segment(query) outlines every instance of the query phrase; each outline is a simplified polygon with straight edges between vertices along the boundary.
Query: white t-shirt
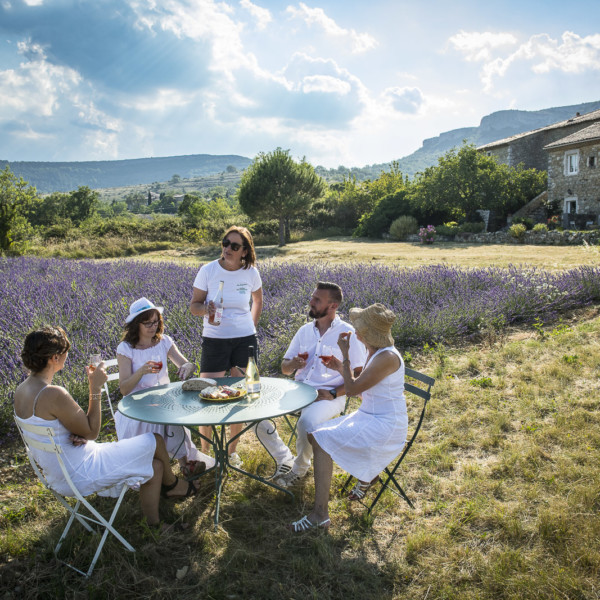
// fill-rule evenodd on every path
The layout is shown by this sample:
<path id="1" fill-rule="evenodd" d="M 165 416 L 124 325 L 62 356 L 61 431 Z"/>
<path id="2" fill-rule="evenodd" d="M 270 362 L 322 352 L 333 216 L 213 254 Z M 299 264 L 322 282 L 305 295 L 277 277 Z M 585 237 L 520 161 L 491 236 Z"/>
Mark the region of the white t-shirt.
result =
<path id="1" fill-rule="evenodd" d="M 357 339 L 354 327 L 336 316 L 327 331 L 321 336 L 315 321 L 303 325 L 294 336 L 285 354 L 283 359 L 292 359 L 303 350 L 309 354 L 305 368 L 296 371 L 295 380 L 303 382 L 317 389 L 331 389 L 339 387 L 344 383 L 342 375 L 324 365 L 318 355 L 325 354 L 324 349 L 328 345 L 333 355 L 342 361 L 342 354 L 337 343 L 340 333 L 350 331 L 354 334 L 350 337 L 349 356 L 351 369 L 364 366 L 367 354 L 365 346 Z"/>
<path id="2" fill-rule="evenodd" d="M 128 358 L 132 361 L 132 373 L 138 370 L 141 366 L 155 357 L 159 357 L 163 364 L 161 370 L 157 373 L 151 373 L 143 375 L 138 383 L 130 393 L 151 387 L 170 383 L 168 372 L 167 357 L 169 351 L 173 344 L 173 340 L 170 336 L 163 334 L 158 344 L 150 348 L 144 349 L 137 349 L 132 347 L 128 342 L 122 341 L 117 348 L 117 353 Z"/>
<path id="3" fill-rule="evenodd" d="M 221 266 L 217 259 L 201 267 L 194 281 L 193 287 L 207 292 L 206 301 L 215 300 L 220 281 L 224 281 L 223 296 L 223 314 L 220 326 L 213 326 L 208 323 L 208 315 L 203 318 L 203 337 L 225 339 L 249 336 L 257 332 L 250 312 L 251 294 L 262 287 L 262 282 L 258 270 L 253 266 L 247 269 L 241 268 L 235 271 L 228 271 Z"/>

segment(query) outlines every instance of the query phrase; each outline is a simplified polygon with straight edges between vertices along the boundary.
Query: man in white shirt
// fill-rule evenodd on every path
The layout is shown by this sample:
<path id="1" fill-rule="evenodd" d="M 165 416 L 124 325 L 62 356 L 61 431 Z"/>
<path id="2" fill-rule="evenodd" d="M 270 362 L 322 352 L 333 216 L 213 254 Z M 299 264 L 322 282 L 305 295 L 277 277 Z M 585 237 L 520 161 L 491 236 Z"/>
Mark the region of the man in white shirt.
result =
<path id="1" fill-rule="evenodd" d="M 276 461 L 278 466 L 274 482 L 282 487 L 289 487 L 299 482 L 306 474 L 310 466 L 312 455 L 312 448 L 306 436 L 320 424 L 337 416 L 343 411 L 346 401 L 343 378 L 338 372 L 326 368 L 327 359 L 322 357 L 334 355 L 341 359 L 341 353 L 337 344 L 339 333 L 350 331 L 354 333 L 353 326 L 341 320 L 336 312 L 343 298 L 341 289 L 337 284 L 326 282 L 319 282 L 311 298 L 309 316 L 314 320 L 301 327 L 294 336 L 284 356 L 281 367 L 282 373 L 289 376 L 295 373 L 295 380 L 303 382 L 316 388 L 318 392 L 315 402 L 303 409 L 297 423 L 296 459 L 282 440 L 270 421 L 263 421 L 257 424 L 256 433 L 262 443 Z M 356 377 L 360 373 L 366 359 L 366 348 L 353 334 L 350 339 L 349 358 Z"/>

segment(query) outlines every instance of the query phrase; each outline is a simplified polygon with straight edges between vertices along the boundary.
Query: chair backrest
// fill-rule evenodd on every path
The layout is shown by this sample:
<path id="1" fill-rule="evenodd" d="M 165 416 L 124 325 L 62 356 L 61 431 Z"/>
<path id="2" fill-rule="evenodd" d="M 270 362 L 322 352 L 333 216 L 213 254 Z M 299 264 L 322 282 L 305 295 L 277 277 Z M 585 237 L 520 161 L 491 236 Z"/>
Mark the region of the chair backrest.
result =
<path id="1" fill-rule="evenodd" d="M 72 481 L 64 463 L 62 457 L 63 451 L 61 446 L 56 440 L 56 436 L 54 428 L 44 425 L 34 425 L 15 418 L 16 424 L 25 446 L 27 455 L 33 469 L 36 474 L 45 487 L 54 492 L 51 485 L 47 481 L 42 468 L 38 463 L 35 455 L 32 449 L 56 455 L 57 460 L 66 481 L 72 491 L 70 495 L 78 498 L 82 497 Z M 42 440 L 38 439 L 41 436 Z"/>
<path id="2" fill-rule="evenodd" d="M 405 368 L 405 391 L 414 394 L 423 400 L 423 404 L 419 419 L 411 437 L 406 444 L 398 462 L 398 465 L 402 460 L 412 445 L 421 427 L 425 414 L 427 404 L 431 396 L 431 389 L 435 383 L 435 379 L 429 376 L 410 368 Z M 422 383 L 425 387 L 423 388 L 406 381 L 407 377 L 411 378 Z"/>
<path id="3" fill-rule="evenodd" d="M 114 421 L 114 409 L 112 405 L 108 383 L 119 379 L 119 374 L 118 370 L 108 373 L 108 379 L 103 386 L 103 390 L 106 395 L 106 399 L 113 419 Z M 104 365 L 105 369 L 112 368 L 118 366 L 118 362 L 116 358 L 115 359 L 105 360 Z"/>

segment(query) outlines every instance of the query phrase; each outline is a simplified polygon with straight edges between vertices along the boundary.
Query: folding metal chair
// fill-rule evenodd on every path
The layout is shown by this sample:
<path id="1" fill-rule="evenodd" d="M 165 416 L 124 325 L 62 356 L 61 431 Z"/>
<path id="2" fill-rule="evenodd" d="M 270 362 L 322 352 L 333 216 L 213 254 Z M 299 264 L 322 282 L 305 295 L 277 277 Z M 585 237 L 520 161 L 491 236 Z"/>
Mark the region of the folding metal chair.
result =
<path id="1" fill-rule="evenodd" d="M 109 388 L 108 383 L 119 379 L 119 374 L 118 370 L 115 372 L 108 373 L 108 378 L 103 387 L 103 391 L 106 395 L 106 399 L 113 419 L 114 421 L 115 412 L 111 401 Z M 104 366 L 107 372 L 109 368 L 115 367 L 119 364 L 116 358 L 104 361 Z"/>
<path id="2" fill-rule="evenodd" d="M 431 389 L 435 382 L 435 379 L 419 372 L 409 368 L 405 368 L 405 378 L 411 378 L 424 384 L 425 388 L 419 387 L 411 383 L 405 382 L 405 393 L 411 393 L 416 395 L 424 402 L 421 410 L 419 419 L 415 427 L 412 435 L 405 445 L 401 454 L 393 467 L 387 466 L 379 477 L 378 482 L 381 483 L 381 488 L 369 507 L 367 512 L 370 513 L 376 505 L 384 491 L 387 489 L 399 495 L 414 509 L 414 505 L 408 497 L 398 482 L 395 475 L 398 469 L 414 442 L 421 427 L 424 418 L 427 405 L 431 395 Z M 344 493 L 354 476 L 350 475 L 346 480 L 340 491 Z M 394 485 L 396 489 L 390 486 L 390 482 Z"/>
<path id="3" fill-rule="evenodd" d="M 67 510 L 70 514 L 67 524 L 54 550 L 57 560 L 86 577 L 90 577 L 109 533 L 112 533 L 127 550 L 135 552 L 134 547 L 114 528 L 113 523 L 128 486 L 123 485 L 109 519 L 105 519 L 85 498 L 76 487 L 68 473 L 62 457 L 63 451 L 61 446 L 56 440 L 54 428 L 41 425 L 34 425 L 25 423 L 16 416 L 15 420 L 24 443 L 29 460 L 37 476 L 43 484 Z M 87 522 L 94 523 L 104 530 L 96 551 L 87 571 L 83 571 L 58 557 L 58 553 L 75 519 L 90 533 L 96 532 Z M 62 471 L 66 482 L 72 490 L 72 494 L 60 494 L 51 487 L 35 457 L 32 448 L 55 455 Z M 70 496 L 77 500 L 74 506 L 65 499 Z M 80 512 L 84 507 L 92 516 L 85 515 Z"/>

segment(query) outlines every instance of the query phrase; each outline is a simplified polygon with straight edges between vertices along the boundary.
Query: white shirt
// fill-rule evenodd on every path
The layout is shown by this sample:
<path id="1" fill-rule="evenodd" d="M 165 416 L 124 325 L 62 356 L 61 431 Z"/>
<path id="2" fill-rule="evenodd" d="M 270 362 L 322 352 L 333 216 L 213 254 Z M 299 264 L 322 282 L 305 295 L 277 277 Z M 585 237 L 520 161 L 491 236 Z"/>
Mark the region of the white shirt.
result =
<path id="1" fill-rule="evenodd" d="M 296 371 L 295 380 L 303 382 L 317 389 L 321 388 L 331 390 L 343 385 L 344 381 L 341 374 L 325 366 L 319 356 L 325 354 L 325 347 L 329 347 L 329 352 L 342 361 L 343 357 L 337 343 L 340 333 L 349 331 L 353 334 L 350 339 L 349 356 L 351 369 L 364 366 L 367 354 L 365 346 L 357 339 L 353 326 L 343 321 L 336 315 L 329 328 L 321 335 L 315 321 L 306 324 L 299 329 L 293 338 L 285 354 L 284 359 L 292 359 L 303 351 L 309 354 L 305 368 Z"/>
<path id="2" fill-rule="evenodd" d="M 253 266 L 247 269 L 241 268 L 234 271 L 228 271 L 221 266 L 218 259 L 202 266 L 195 279 L 193 287 L 207 292 L 206 301 L 215 301 L 220 281 L 224 281 L 223 296 L 223 302 L 224 310 L 220 326 L 209 325 L 208 316 L 203 317 L 203 337 L 226 339 L 249 336 L 257 333 L 250 311 L 251 294 L 262 287 L 262 282 L 258 270 Z"/>

